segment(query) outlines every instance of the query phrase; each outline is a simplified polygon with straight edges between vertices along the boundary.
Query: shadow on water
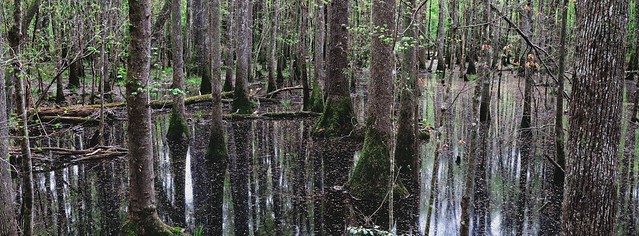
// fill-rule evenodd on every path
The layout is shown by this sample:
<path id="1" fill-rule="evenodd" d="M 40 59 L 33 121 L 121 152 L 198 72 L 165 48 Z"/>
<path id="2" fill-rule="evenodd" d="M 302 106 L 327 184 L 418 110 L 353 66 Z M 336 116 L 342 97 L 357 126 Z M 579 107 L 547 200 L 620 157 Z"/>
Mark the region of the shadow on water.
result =
<path id="1" fill-rule="evenodd" d="M 314 119 L 226 121 L 225 126 L 229 157 L 227 165 L 205 159 L 211 128 L 205 116 L 188 115 L 194 119 L 190 122 L 191 139 L 175 143 L 168 142 L 164 135 L 168 127 L 168 115 L 159 112 L 154 119 L 153 137 L 158 211 L 163 220 L 169 224 L 188 228 L 189 233 L 201 228 L 206 236 L 222 231 L 224 235 L 339 235 L 344 233 L 349 225 L 356 226 L 361 224 L 351 219 L 359 217 L 359 212 L 349 210 L 352 199 L 344 187 L 357 159 L 357 152 L 361 147 L 361 141 L 342 138 L 331 140 L 314 138 L 311 134 Z M 517 217 L 514 204 L 519 195 L 520 171 L 528 172 L 528 181 L 524 229 L 524 235 L 537 235 L 542 221 L 539 211 L 547 204 L 544 188 L 548 164 L 542 156 L 552 154 L 552 125 L 552 109 L 548 109 L 542 101 L 535 103 L 533 158 L 528 165 L 528 170 L 522 170 L 517 139 L 521 108 L 520 81 L 514 80 L 502 84 L 501 94 L 494 94 L 486 173 L 489 202 L 487 217 L 487 235 L 514 235 L 517 229 L 512 220 Z M 36 171 L 36 232 L 51 235 L 118 235 L 126 215 L 127 197 L 127 169 L 124 157 L 66 166 L 37 166 Z M 449 127 L 445 150 L 439 150 L 434 142 L 422 143 L 420 147 L 421 168 L 419 194 L 405 199 L 395 199 L 396 231 L 430 235 L 458 235 L 461 216 L 460 205 L 467 157 L 471 118 L 472 83 L 454 83 L 452 93 L 455 103 L 450 109 L 453 126 Z M 33 143 L 40 147 L 60 147 L 79 149 L 87 148 L 96 128 L 80 127 L 57 133 Z M 427 79 L 425 85 L 427 92 L 420 101 L 420 117 L 425 125 L 435 126 L 442 102 L 443 87 L 436 81 Z M 107 127 L 107 145 L 126 147 L 125 123 L 116 122 Z M 536 90 L 537 99 L 546 95 L 545 87 Z M 429 205 L 433 205 L 431 221 L 426 223 Z M 389 222 L 382 220 L 373 224 L 385 227 Z M 431 204 L 429 196 L 433 187 L 435 195 Z M 435 154 L 440 152 L 439 161 L 435 163 Z M 36 158 L 57 158 L 41 155 Z M 424 232 L 427 224 L 430 232 Z M 369 207 L 376 211 L 377 205 Z"/>

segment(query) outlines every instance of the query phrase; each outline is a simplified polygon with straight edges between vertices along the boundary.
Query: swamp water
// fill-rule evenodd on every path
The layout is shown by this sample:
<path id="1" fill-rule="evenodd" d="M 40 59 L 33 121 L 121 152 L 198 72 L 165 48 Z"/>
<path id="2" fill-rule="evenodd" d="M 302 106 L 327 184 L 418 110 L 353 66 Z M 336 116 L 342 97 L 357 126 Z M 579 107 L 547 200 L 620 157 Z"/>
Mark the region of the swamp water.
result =
<path id="1" fill-rule="evenodd" d="M 223 217 L 223 230 L 227 236 L 237 232 L 249 235 L 336 235 L 345 231 L 350 217 L 358 213 L 348 209 L 348 195 L 339 187 L 346 182 L 353 169 L 362 142 L 345 138 L 331 141 L 313 138 L 311 132 L 315 118 L 283 119 L 226 121 L 226 128 L 230 170 L 225 175 Z M 50 171 L 48 167 L 39 167 L 40 172 L 34 175 L 36 190 L 35 194 L 36 232 L 43 235 L 118 235 L 126 216 L 127 196 L 127 157 L 69 166 Z M 187 228 L 191 232 L 209 229 L 201 222 L 209 222 L 214 218 L 206 211 L 209 194 L 206 182 L 209 174 L 202 164 L 208 140 L 209 129 L 206 107 L 197 107 L 190 115 L 191 138 L 180 154 L 172 153 L 164 135 L 168 127 L 169 115 L 165 112 L 155 112 L 153 129 L 156 197 L 159 215 L 168 224 Z M 455 83 L 452 94 L 455 103 L 450 107 L 454 124 L 447 148 L 438 150 L 433 140 L 420 144 L 421 169 L 420 174 L 419 215 L 414 225 L 422 235 L 458 235 L 461 215 L 460 205 L 466 161 L 465 150 L 471 141 L 465 139 L 470 132 L 473 83 Z M 510 82 L 495 82 L 493 93 L 490 156 L 487 162 L 488 189 L 490 201 L 488 213 L 488 235 L 514 235 L 513 225 L 520 169 L 517 141 L 523 86 L 523 82 L 509 77 Z M 552 155 L 552 102 L 549 88 L 537 87 L 533 107 L 534 146 L 535 154 L 528 169 L 529 193 L 525 235 L 537 235 L 539 227 L 539 209 L 545 205 L 543 190 L 544 168 L 550 164 L 543 159 L 542 155 Z M 429 79 L 425 81 L 424 95 L 420 100 L 420 112 L 424 125 L 437 127 L 444 89 L 438 81 Z M 92 127 L 77 127 L 37 141 L 33 145 L 85 149 L 96 129 Z M 109 145 L 126 147 L 126 124 L 120 121 L 109 125 L 106 132 Z M 365 92 L 359 92 L 354 99 L 359 121 L 363 120 Z M 434 205 L 431 221 L 427 223 L 428 207 Z M 433 163 L 436 151 L 440 153 L 439 163 Z M 433 202 L 429 202 L 432 187 L 436 195 Z M 437 178 L 437 186 L 431 186 L 431 178 Z M 432 173 L 436 164 L 439 172 Z M 376 222 L 386 226 L 388 222 Z M 396 214 L 395 219 L 404 217 Z M 424 232 L 428 224 L 429 232 Z"/>

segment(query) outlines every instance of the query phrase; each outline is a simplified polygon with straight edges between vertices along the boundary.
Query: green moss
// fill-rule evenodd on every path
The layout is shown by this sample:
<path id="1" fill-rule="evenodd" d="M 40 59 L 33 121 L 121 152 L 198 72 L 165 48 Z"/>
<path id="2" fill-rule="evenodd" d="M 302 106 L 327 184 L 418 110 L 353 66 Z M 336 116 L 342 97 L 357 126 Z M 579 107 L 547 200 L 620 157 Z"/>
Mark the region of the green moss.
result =
<path id="1" fill-rule="evenodd" d="M 349 135 L 353 129 L 355 120 L 353 108 L 351 102 L 350 97 L 345 97 L 333 98 L 329 97 L 324 108 L 322 115 L 316 125 L 314 132 L 317 135 L 331 137 Z"/>
<path id="2" fill-rule="evenodd" d="M 242 114 L 251 114 L 252 110 L 251 103 L 245 92 L 241 89 L 236 89 L 234 95 L 234 99 L 232 103 L 232 110 L 237 113 Z"/>
<path id="3" fill-rule="evenodd" d="M 216 163 L 225 163 L 228 158 L 228 153 L 224 136 L 222 130 L 212 130 L 209 139 L 209 143 L 206 150 L 205 159 L 213 161 Z"/>
<path id="4" fill-rule="evenodd" d="M 382 201 L 387 194 L 390 172 L 390 156 L 389 147 L 385 137 L 381 134 L 370 128 L 366 134 L 363 147 L 352 177 L 348 182 L 348 186 L 351 195 L 361 199 L 377 201 Z M 407 190 L 401 184 L 397 184 L 394 190 L 397 194 L 403 195 L 407 194 Z"/>
<path id="5" fill-rule="evenodd" d="M 319 84 L 316 78 L 313 81 L 312 93 L 310 98 L 309 101 L 310 106 L 310 110 L 314 112 L 322 112 L 324 108 L 324 107 L 321 90 L 319 86 Z"/>
<path id="6" fill-rule="evenodd" d="M 138 221 L 127 220 L 123 227 L 124 235 L 133 236 L 187 236 L 188 234 L 184 233 L 184 230 L 178 227 L 171 227 L 161 222 L 157 215 L 152 217 Z"/>
<path id="7" fill-rule="evenodd" d="M 180 115 L 177 111 L 177 109 L 173 108 L 171 116 L 169 126 L 167 133 L 167 139 L 175 141 L 178 141 L 186 139 L 189 135 L 189 130 L 185 120 L 184 121 L 184 117 Z"/>

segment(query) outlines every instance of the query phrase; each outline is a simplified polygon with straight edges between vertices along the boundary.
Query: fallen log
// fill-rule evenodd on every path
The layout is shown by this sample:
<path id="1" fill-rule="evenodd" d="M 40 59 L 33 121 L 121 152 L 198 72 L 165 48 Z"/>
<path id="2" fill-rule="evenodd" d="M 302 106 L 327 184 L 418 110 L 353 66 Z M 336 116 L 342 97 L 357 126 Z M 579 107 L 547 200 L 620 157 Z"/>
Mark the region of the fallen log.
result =
<path id="1" fill-rule="evenodd" d="M 268 93 L 266 95 L 267 98 L 271 98 L 280 93 L 283 92 L 295 90 L 302 90 L 304 89 L 303 86 L 296 86 L 292 87 L 287 87 L 279 89 L 276 90 Z M 308 90 L 312 90 L 312 88 L 308 88 Z"/>

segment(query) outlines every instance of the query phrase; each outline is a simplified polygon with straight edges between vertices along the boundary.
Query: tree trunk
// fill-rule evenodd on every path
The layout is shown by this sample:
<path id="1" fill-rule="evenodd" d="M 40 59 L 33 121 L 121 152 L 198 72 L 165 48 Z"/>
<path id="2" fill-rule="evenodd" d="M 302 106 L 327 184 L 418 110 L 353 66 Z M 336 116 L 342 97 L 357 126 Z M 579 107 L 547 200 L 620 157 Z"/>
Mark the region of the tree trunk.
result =
<path id="1" fill-rule="evenodd" d="M 237 56 L 236 77 L 234 95 L 234 99 L 232 105 L 232 111 L 242 114 L 250 114 L 252 111 L 251 103 L 248 97 L 248 81 L 250 65 L 251 44 L 252 44 L 251 40 L 248 40 L 251 36 L 250 20 L 251 16 L 249 9 L 252 5 L 251 1 L 247 0 L 237 0 L 237 46 L 236 50 Z M 238 40 L 240 39 L 246 39 L 244 40 Z"/>
<path id="2" fill-rule="evenodd" d="M 211 41 L 212 75 L 211 79 L 212 97 L 212 105 L 211 132 L 208 147 L 205 156 L 205 166 L 210 173 L 209 182 L 211 186 L 210 190 L 212 203 L 210 204 L 212 208 L 210 213 L 211 225 L 211 232 L 206 233 L 209 235 L 222 235 L 223 213 L 223 197 L 224 179 L 228 164 L 228 153 L 224 133 L 224 125 L 222 120 L 221 83 L 221 69 L 220 16 L 220 0 L 213 0 L 211 3 L 211 19 L 210 23 L 211 31 Z"/>
<path id="3" fill-rule="evenodd" d="M 15 208 L 15 195 L 10 171 L 11 167 L 8 161 L 4 161 L 9 159 L 9 118 L 7 112 L 7 102 L 6 83 L 4 73 L 5 69 L 3 65 L 0 69 L 0 161 L 0 187 L 0 231 L 2 235 L 11 236 L 15 236 L 19 235 Z M 0 60 L 3 59 L 5 54 L 2 34 L 0 32 Z"/>
<path id="4" fill-rule="evenodd" d="M 297 46 L 296 64 L 299 71 L 300 81 L 302 83 L 303 91 L 303 110 L 308 112 L 309 108 L 309 95 L 310 95 L 308 87 L 309 85 L 308 80 L 308 76 L 306 60 L 306 38 L 308 15 L 308 7 L 304 1 L 299 1 L 300 14 L 299 17 L 300 22 L 299 27 L 300 37 L 300 41 Z"/>
<path id="5" fill-rule="evenodd" d="M 173 103 L 169 126 L 167 133 L 167 140 L 170 150 L 172 171 L 175 177 L 175 202 L 174 206 L 175 224 L 182 227 L 186 227 L 185 208 L 185 178 L 184 180 L 186 158 L 188 147 L 189 132 L 185 120 L 184 89 L 183 82 L 185 77 L 184 72 L 182 25 L 181 26 L 182 15 L 181 11 L 182 9 L 180 0 L 172 0 L 170 9 L 171 15 L 170 29 L 171 33 L 173 77 L 172 91 L 173 97 Z"/>
<path id="6" fill-rule="evenodd" d="M 371 78 L 369 88 L 368 116 L 366 124 L 366 132 L 364 144 L 357 164 L 348 185 L 351 194 L 355 197 L 376 203 L 381 203 L 387 194 L 389 182 L 393 180 L 390 175 L 391 159 L 390 152 L 392 121 L 392 106 L 393 96 L 394 80 L 393 71 L 395 67 L 393 52 L 393 40 L 395 21 L 395 0 L 373 1 L 372 12 L 372 24 L 378 31 L 372 36 L 371 57 Z M 382 218 L 377 224 L 388 221 Z M 368 215 L 373 212 L 364 212 Z"/>
<path id="7" fill-rule="evenodd" d="M 9 37 L 9 43 L 12 49 L 12 55 L 15 59 L 13 66 L 13 75 L 16 98 L 16 113 L 19 121 L 18 130 L 19 135 L 17 142 L 21 147 L 21 154 L 19 159 L 22 183 L 22 202 L 20 211 L 20 215 L 22 219 L 20 227 L 23 235 L 29 235 L 33 234 L 34 219 L 33 208 L 34 202 L 32 164 L 29 137 L 28 122 L 26 108 L 25 82 L 26 78 L 20 61 L 23 37 L 22 26 L 22 0 L 16 0 L 14 3 L 13 15 L 14 23 L 8 33 Z"/>
<path id="8" fill-rule="evenodd" d="M 329 6 L 329 38 L 327 48 L 326 80 L 325 85 L 326 101 L 322 115 L 315 128 L 315 132 L 322 135 L 331 136 L 339 136 L 348 135 L 352 131 L 356 121 L 354 116 L 354 112 L 350 96 L 349 84 L 346 75 L 346 70 L 349 64 L 348 55 L 349 48 L 348 37 L 348 11 L 349 4 L 348 0 L 333 0 Z"/>
<path id="9" fill-rule="evenodd" d="M 560 165 L 561 169 L 554 167 L 552 171 L 553 174 L 550 186 L 549 197 L 549 205 L 541 213 L 541 222 L 540 235 L 555 235 L 559 234 L 561 228 L 560 224 L 561 220 L 561 208 L 564 189 L 564 181 L 565 175 L 564 170 L 566 169 L 565 162 L 565 148 L 564 127 L 563 122 L 564 118 L 563 114 L 564 110 L 564 79 L 567 50 L 567 28 L 569 0 L 564 0 L 561 6 L 561 20 L 560 43 L 557 79 L 558 79 L 558 85 L 557 90 L 554 126 L 555 138 L 555 161 Z"/>
<path id="10" fill-rule="evenodd" d="M 228 0 L 228 9 L 229 13 L 227 21 L 227 25 L 225 34 L 226 40 L 226 55 L 224 65 L 225 63 L 225 79 L 222 91 L 227 92 L 233 91 L 233 64 L 235 52 L 235 40 L 234 36 L 235 24 L 235 15 L 236 9 L 235 0 Z M 210 27 L 215 27 L 214 25 Z"/>
<path id="11" fill-rule="evenodd" d="M 439 0 L 439 14 L 438 19 L 437 42 L 437 64 L 436 73 L 441 73 L 442 77 L 445 72 L 446 64 L 445 57 L 445 23 L 446 13 L 445 15 L 446 9 L 446 0 Z"/>
<path id="12" fill-rule="evenodd" d="M 516 221 L 516 235 L 523 235 L 527 233 L 525 227 L 525 217 L 530 214 L 527 211 L 528 175 L 528 169 L 529 163 L 532 158 L 533 151 L 532 147 L 533 139 L 533 133 L 531 129 L 531 112 L 532 92 L 533 80 L 532 73 L 533 67 L 531 63 L 535 63 L 534 57 L 527 56 L 527 50 L 528 46 L 525 40 L 521 38 L 520 43 L 521 50 L 519 62 L 522 66 L 520 71 L 525 81 L 522 114 L 519 136 L 520 161 L 519 180 L 519 193 L 516 206 L 517 210 Z M 532 36 L 532 1 L 528 0 L 525 7 L 521 8 L 520 13 L 521 21 L 521 29 L 528 39 Z"/>
<path id="13" fill-rule="evenodd" d="M 128 148 L 129 188 L 128 220 L 124 229 L 127 234 L 132 233 L 140 235 L 173 235 L 172 229 L 161 221 L 157 214 L 154 184 L 153 152 L 151 116 L 149 105 L 149 92 L 146 88 L 149 84 L 151 50 L 150 45 L 151 41 L 150 0 L 129 0 L 130 35 L 128 68 L 126 82 L 126 91 L 128 126 L 127 125 Z"/>
<path id="14" fill-rule="evenodd" d="M 210 75 L 207 71 L 208 59 L 207 57 L 208 39 L 206 35 L 207 28 L 206 23 L 208 18 L 207 13 L 204 9 L 203 5 L 205 0 L 193 0 L 191 7 L 192 7 L 193 17 L 193 31 L 191 40 L 194 46 L 193 59 L 194 73 L 201 77 L 200 90 L 200 94 L 208 94 L 211 92 L 210 83 Z"/>
<path id="15" fill-rule="evenodd" d="M 562 211 L 562 235 L 613 235 L 615 231 L 615 218 L 616 210 L 618 149 L 620 137 L 620 128 L 622 113 L 621 109 L 627 27 L 628 0 L 584 1 L 576 10 L 576 20 L 577 28 L 576 45 L 575 78 L 573 82 L 573 101 L 570 106 L 570 121 L 568 143 L 568 153 L 565 186 Z"/>

